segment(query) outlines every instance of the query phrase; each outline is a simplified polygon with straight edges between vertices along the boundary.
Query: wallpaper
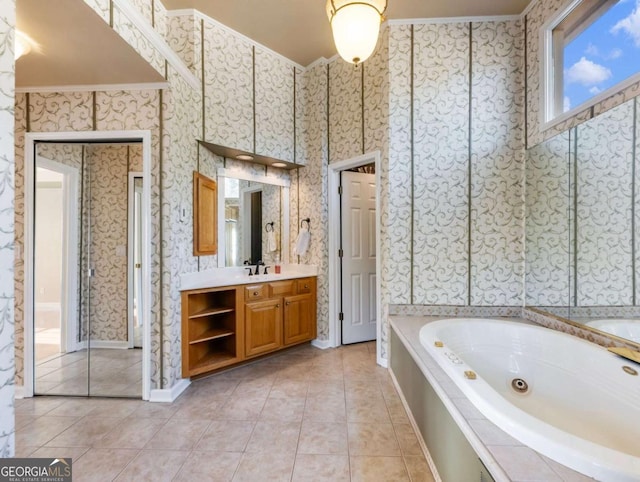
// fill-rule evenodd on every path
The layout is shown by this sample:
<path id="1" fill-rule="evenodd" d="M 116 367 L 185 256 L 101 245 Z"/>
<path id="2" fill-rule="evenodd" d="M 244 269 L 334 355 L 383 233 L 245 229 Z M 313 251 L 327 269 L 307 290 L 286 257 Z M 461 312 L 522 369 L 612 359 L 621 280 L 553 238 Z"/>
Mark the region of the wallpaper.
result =
<path id="1" fill-rule="evenodd" d="M 569 306 L 569 276 L 570 270 L 569 259 L 570 239 L 574 236 L 570 229 L 569 212 L 570 176 L 569 153 L 569 130 L 526 151 L 526 275 L 525 279 L 526 291 L 525 304 L 531 306 Z"/>
<path id="2" fill-rule="evenodd" d="M 192 184 L 193 172 L 197 166 L 197 148 L 198 126 L 193 120 L 193 112 L 199 110 L 200 100 L 198 93 L 193 91 L 170 65 L 168 71 L 168 80 L 171 88 L 163 93 L 163 105 L 164 149 L 162 165 L 162 251 L 163 255 L 162 274 L 162 325 L 152 325 L 152 351 L 157 352 L 160 347 L 156 346 L 162 339 L 162 387 L 170 387 L 181 378 L 181 304 L 179 288 L 179 278 L 181 274 L 198 270 L 198 262 L 192 251 L 193 222 L 192 201 Z"/>
<path id="3" fill-rule="evenodd" d="M 200 74 L 200 70 L 196 69 L 195 50 L 195 41 L 196 31 L 195 19 L 193 15 L 174 15 L 168 17 L 168 26 L 166 40 L 169 45 L 178 55 L 186 66 L 201 80 Z"/>
<path id="4" fill-rule="evenodd" d="M 338 58 L 329 64 L 329 116 L 330 120 L 329 131 L 329 150 L 330 162 L 346 160 L 363 154 L 362 101 L 362 74 L 365 64 L 357 67 Z"/>
<path id="5" fill-rule="evenodd" d="M 634 106 L 632 101 L 621 105 L 577 127 L 576 159 L 574 165 L 577 180 L 576 201 L 577 264 L 576 269 L 577 306 L 611 305 L 618 306 L 633 304 L 633 257 L 631 221 L 633 202 L 633 164 Z"/>
<path id="6" fill-rule="evenodd" d="M 245 40 L 232 34 L 230 31 L 212 23 L 205 23 L 204 40 L 204 54 L 206 58 L 204 76 L 205 120 L 205 138 L 210 142 L 253 152 L 254 139 L 253 112 L 253 73 L 252 46 Z"/>
<path id="7" fill-rule="evenodd" d="M 520 305 L 523 298 L 524 242 L 523 230 L 524 218 L 524 132 L 523 128 L 524 102 L 522 87 L 524 79 L 524 63 L 522 54 L 524 37 L 521 22 L 473 23 L 472 33 L 472 77 L 471 94 L 472 109 L 471 132 L 471 239 L 470 305 Z"/>
<path id="8" fill-rule="evenodd" d="M 15 25 L 15 0 L 7 0 L 0 5 L 0 405 L 2 413 L 0 420 L 0 457 L 4 458 L 13 457 L 15 453 L 15 428 L 14 407 L 15 377 L 14 340 L 14 288 L 13 275 L 14 253 L 14 163 L 13 149 L 14 141 L 14 98 L 15 68 L 13 44 Z"/>
<path id="9" fill-rule="evenodd" d="M 328 158 L 327 105 L 327 73 L 329 66 L 323 63 L 318 63 L 303 74 L 304 103 L 305 107 L 304 114 L 305 134 L 301 140 L 307 155 L 306 167 L 298 171 L 299 200 L 297 222 L 292 224 L 291 245 L 295 242 L 300 227 L 299 220 L 310 217 L 310 245 L 306 255 L 299 258 L 299 263 L 318 265 L 318 276 L 317 335 L 319 340 L 328 340 L 329 329 L 328 322 L 329 317 L 328 310 L 329 289 L 328 282 L 328 249 L 327 228 L 328 222 L 327 171 Z"/>
<path id="10" fill-rule="evenodd" d="M 383 267 L 383 279 L 388 289 L 382 291 L 389 296 L 389 303 L 398 304 L 412 304 L 411 294 L 412 244 L 411 212 L 412 208 L 412 150 L 411 146 L 412 132 L 412 110 L 412 75 L 411 66 L 412 43 L 411 34 L 412 26 L 408 25 L 389 26 L 389 139 L 390 137 L 388 188 L 383 190 L 388 197 L 388 212 L 387 233 L 383 250 L 389 254 L 389 260 Z"/>
<path id="11" fill-rule="evenodd" d="M 540 80 L 541 76 L 540 28 L 563 7 L 567 4 L 567 0 L 538 0 L 526 16 L 527 54 L 527 67 L 526 80 L 527 102 L 526 117 L 527 143 L 528 147 L 534 146 L 542 141 L 562 132 L 629 100 L 640 94 L 640 81 L 633 84 L 590 108 L 585 110 L 545 131 L 541 131 L 540 118 L 541 90 Z"/>
<path id="12" fill-rule="evenodd" d="M 294 70 L 290 63 L 272 53 L 256 47 L 255 52 L 255 109 L 256 143 L 255 152 L 279 159 L 293 162 L 294 158 Z"/>
<path id="13" fill-rule="evenodd" d="M 413 179 L 414 199 L 413 211 L 414 229 L 413 257 L 414 261 L 413 281 L 414 303 L 468 305 L 469 211 L 468 193 L 469 177 L 469 24 L 430 24 L 414 26 L 414 175 Z"/>

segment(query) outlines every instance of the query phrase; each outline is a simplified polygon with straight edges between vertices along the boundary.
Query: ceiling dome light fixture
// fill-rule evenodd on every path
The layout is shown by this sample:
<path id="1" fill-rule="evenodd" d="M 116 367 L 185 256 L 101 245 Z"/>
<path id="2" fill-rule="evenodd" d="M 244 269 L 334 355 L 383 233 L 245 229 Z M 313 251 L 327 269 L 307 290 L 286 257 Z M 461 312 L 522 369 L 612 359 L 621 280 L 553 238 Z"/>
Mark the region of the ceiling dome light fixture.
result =
<path id="1" fill-rule="evenodd" d="M 380 25 L 384 19 L 383 15 L 387 7 L 387 0 L 367 0 L 361 1 L 339 0 L 327 0 L 326 9 L 333 33 L 334 41 L 339 54 L 347 62 L 357 65 L 367 59 L 373 52 L 377 43 Z"/>
<path id="2" fill-rule="evenodd" d="M 24 55 L 28 54 L 32 49 L 34 43 L 27 35 L 20 31 L 15 30 L 15 43 L 14 56 L 15 60 L 17 60 Z"/>

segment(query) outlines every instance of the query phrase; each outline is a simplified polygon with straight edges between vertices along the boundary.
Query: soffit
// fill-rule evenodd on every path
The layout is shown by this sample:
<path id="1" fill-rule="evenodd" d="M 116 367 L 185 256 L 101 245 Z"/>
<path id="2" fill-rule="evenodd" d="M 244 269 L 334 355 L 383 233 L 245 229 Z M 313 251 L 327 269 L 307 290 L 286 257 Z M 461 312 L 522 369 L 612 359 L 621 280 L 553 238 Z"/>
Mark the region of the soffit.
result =
<path id="1" fill-rule="evenodd" d="M 16 0 L 17 27 L 39 44 L 39 48 L 20 58 L 16 64 L 16 87 L 42 87 L 53 86 L 163 82 L 163 77 L 154 69 L 126 42 L 88 6 L 82 0 L 57 0 L 53 1 L 33 0 Z"/>

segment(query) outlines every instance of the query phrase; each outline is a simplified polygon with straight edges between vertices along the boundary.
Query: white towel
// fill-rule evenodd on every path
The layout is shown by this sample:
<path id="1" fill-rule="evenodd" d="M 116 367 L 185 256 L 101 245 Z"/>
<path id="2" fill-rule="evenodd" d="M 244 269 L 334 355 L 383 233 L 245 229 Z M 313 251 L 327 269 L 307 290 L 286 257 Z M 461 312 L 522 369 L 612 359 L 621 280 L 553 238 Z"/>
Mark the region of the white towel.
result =
<path id="1" fill-rule="evenodd" d="M 302 227 L 299 232 L 293 252 L 294 252 L 294 255 L 303 256 L 305 255 L 308 249 L 310 242 L 310 233 L 308 228 Z"/>
<path id="2" fill-rule="evenodd" d="M 267 232 L 267 251 L 269 252 L 273 252 L 277 250 L 277 246 L 275 233 L 272 229 L 271 231 Z"/>

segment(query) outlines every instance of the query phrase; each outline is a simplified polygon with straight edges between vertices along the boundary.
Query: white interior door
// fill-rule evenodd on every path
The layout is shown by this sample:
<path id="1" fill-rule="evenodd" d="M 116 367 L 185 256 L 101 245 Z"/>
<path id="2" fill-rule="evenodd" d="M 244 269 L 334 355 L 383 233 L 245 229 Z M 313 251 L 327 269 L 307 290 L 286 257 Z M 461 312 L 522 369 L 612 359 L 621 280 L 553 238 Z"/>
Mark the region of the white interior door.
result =
<path id="1" fill-rule="evenodd" d="M 342 326 L 342 343 L 346 344 L 374 340 L 376 336 L 376 241 L 375 233 L 376 221 L 376 200 L 375 175 L 348 171 L 343 171 L 342 178 L 341 211 L 342 215 L 342 311 L 343 315 Z"/>

